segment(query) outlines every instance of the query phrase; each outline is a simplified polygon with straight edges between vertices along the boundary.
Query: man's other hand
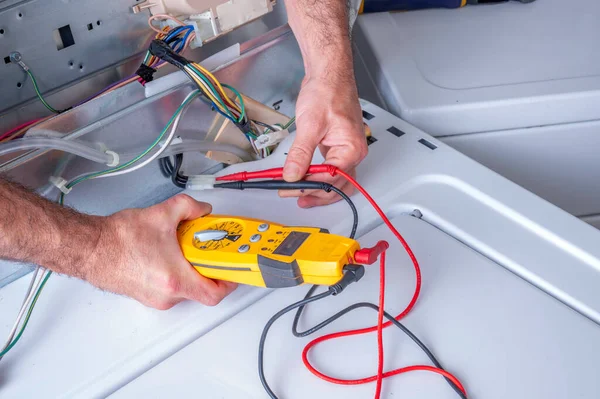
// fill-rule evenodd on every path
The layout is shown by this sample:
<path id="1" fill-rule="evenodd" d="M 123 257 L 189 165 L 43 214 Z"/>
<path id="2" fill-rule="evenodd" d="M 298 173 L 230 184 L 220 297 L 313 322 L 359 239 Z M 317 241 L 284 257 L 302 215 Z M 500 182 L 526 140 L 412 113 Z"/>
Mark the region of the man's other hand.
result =
<path id="1" fill-rule="evenodd" d="M 205 203 L 201 203 L 186 195 L 178 195 L 160 204 L 144 209 L 134 209 L 121 211 L 105 219 L 101 226 L 101 234 L 97 245 L 84 269 L 84 278 L 94 285 L 112 292 L 125 295 L 135 299 L 147 306 L 163 310 L 168 309 L 185 300 L 194 300 L 210 306 L 216 305 L 236 288 L 236 284 L 204 278 L 198 273 L 183 256 L 177 239 L 176 230 L 180 222 L 201 217 L 211 212 L 211 206 Z"/>
<path id="2" fill-rule="evenodd" d="M 303 83 L 296 106 L 297 128 L 296 138 L 289 152 L 284 169 L 284 179 L 288 181 L 297 181 L 304 177 L 311 162 L 315 149 L 319 148 L 325 159 L 325 163 L 333 165 L 354 176 L 356 166 L 366 157 L 368 151 L 363 121 L 355 81 L 352 74 L 338 74 L 330 73 L 326 79 L 318 78 L 307 78 Z M 279 193 L 283 197 L 299 197 L 298 204 L 302 207 L 310 207 L 328 204 L 341 199 L 337 194 L 320 191 L 283 191 Z M 310 180 L 324 181 L 333 184 L 347 194 L 351 194 L 353 190 L 352 186 L 340 177 L 321 174 L 307 178 Z"/>

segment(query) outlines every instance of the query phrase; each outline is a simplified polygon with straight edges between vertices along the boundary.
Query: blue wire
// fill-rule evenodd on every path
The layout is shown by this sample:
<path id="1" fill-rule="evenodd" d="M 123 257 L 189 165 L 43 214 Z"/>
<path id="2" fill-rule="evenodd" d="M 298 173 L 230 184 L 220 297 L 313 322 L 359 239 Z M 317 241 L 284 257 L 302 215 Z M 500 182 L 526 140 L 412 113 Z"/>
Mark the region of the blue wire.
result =
<path id="1" fill-rule="evenodd" d="M 239 123 L 237 121 L 221 111 L 212 100 L 209 99 L 201 95 L 200 99 L 207 104 L 210 105 L 212 110 L 217 112 L 235 124 Z"/>
<path id="2" fill-rule="evenodd" d="M 186 43 L 189 37 L 194 30 L 193 27 L 184 35 L 183 39 L 182 39 L 184 44 Z"/>
<path id="3" fill-rule="evenodd" d="M 175 52 L 179 53 L 184 49 L 186 41 L 194 30 L 193 26 L 187 25 L 188 26 L 179 27 L 173 30 L 169 33 L 165 39 L 165 42 L 171 46 Z M 183 32 L 187 31 L 183 37 L 177 39 L 177 36 Z"/>
<path id="4" fill-rule="evenodd" d="M 177 28 L 169 33 L 165 39 L 168 42 L 174 38 L 178 35 L 185 31 L 188 33 L 192 32 L 194 30 L 193 26 L 189 25 L 185 26 L 184 26 Z"/>
<path id="5" fill-rule="evenodd" d="M 167 42 L 180 33 L 185 29 L 192 26 L 187 25 L 189 26 L 182 26 L 174 29 L 170 31 L 165 40 Z"/>
<path id="6" fill-rule="evenodd" d="M 185 45 L 184 41 L 181 40 L 183 39 L 178 39 L 172 43 L 172 47 L 175 52 L 179 53 L 183 49 Z M 179 44 L 179 48 L 175 47 Z"/>

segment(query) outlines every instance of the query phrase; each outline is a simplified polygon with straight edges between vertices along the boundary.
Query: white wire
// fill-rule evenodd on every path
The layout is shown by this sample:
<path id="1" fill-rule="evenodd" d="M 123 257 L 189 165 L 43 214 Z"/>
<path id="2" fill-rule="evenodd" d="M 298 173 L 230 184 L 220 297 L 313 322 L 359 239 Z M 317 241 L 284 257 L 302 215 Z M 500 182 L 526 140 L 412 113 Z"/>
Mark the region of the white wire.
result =
<path id="1" fill-rule="evenodd" d="M 174 138 L 177 130 L 181 119 L 186 110 L 192 105 L 192 100 L 183 107 L 172 124 L 171 129 L 168 136 L 164 142 L 163 141 L 162 147 L 151 156 L 144 161 L 130 168 L 94 177 L 94 179 L 99 178 L 112 177 L 129 173 L 140 169 L 149 164 L 159 157 L 168 147 Z M 196 91 L 193 91 L 184 99 L 183 104 L 187 101 L 192 97 L 198 94 Z"/>
<path id="2" fill-rule="evenodd" d="M 8 336 L 7 340 L 5 344 L 0 350 L 0 352 L 4 351 L 8 347 L 12 341 L 21 322 L 25 313 L 29 307 L 32 300 L 43 279 L 43 271 L 41 274 L 39 273 L 42 268 L 37 266 L 34 272 L 24 299 L 22 306 L 16 319 L 15 323 Z M 40 275 L 40 278 L 36 281 L 38 274 Z"/>

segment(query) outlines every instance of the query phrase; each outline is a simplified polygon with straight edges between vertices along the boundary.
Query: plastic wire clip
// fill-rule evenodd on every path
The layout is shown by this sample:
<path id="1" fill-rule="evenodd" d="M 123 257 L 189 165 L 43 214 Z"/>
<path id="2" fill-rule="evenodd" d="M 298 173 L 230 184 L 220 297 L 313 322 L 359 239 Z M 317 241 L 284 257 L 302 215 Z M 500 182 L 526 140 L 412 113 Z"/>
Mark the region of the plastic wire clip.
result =
<path id="1" fill-rule="evenodd" d="M 109 163 L 107 163 L 107 166 L 112 167 L 119 165 L 120 159 L 119 155 L 115 152 L 110 150 L 105 150 L 105 152 L 107 155 L 111 155 L 113 156 L 113 160 Z"/>
<path id="2" fill-rule="evenodd" d="M 69 194 L 72 189 L 70 188 L 65 187 L 68 183 L 68 181 L 63 178 L 59 176 L 50 176 L 49 181 L 63 193 L 66 194 L 64 195 Z"/>

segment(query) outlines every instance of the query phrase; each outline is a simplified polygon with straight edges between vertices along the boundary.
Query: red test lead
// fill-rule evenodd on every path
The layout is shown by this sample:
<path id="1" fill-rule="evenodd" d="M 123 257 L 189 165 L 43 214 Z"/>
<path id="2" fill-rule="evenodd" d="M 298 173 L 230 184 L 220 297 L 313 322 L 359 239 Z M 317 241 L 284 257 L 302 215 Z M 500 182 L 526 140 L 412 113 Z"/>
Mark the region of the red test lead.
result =
<path id="1" fill-rule="evenodd" d="M 316 376 L 328 382 L 344 385 L 356 385 L 377 382 L 375 397 L 380 398 L 382 380 L 395 375 L 413 371 L 426 371 L 439 374 L 452 382 L 462 397 L 466 398 L 466 391 L 458 379 L 448 372 L 438 367 L 420 365 L 401 368 L 383 372 L 383 353 L 382 330 L 392 325 L 391 320 L 383 324 L 385 285 L 385 251 L 390 247 L 386 241 L 381 241 L 373 247 L 360 250 L 355 254 L 355 262 L 362 264 L 374 264 L 379 257 L 380 263 L 380 293 L 377 325 L 370 327 L 347 331 L 324 335 L 310 342 L 303 350 L 302 359 L 308 370 Z M 377 331 L 378 351 L 378 367 L 377 374 L 366 378 L 347 380 L 331 377 L 319 371 L 309 362 L 308 355 L 310 350 L 320 343 L 339 338 L 364 334 Z M 416 276 L 415 290 L 409 303 L 403 311 L 394 318 L 397 321 L 403 319 L 414 307 L 418 299 L 421 288 L 421 273 L 419 264 L 411 248 L 376 202 L 368 193 L 353 177 L 334 166 L 324 165 L 311 165 L 307 170 L 307 175 L 328 174 L 332 176 L 342 176 L 356 188 L 367 200 L 373 207 L 393 234 L 400 242 L 412 262 Z M 281 179 L 283 175 L 283 168 L 274 168 L 260 171 L 234 173 L 216 178 L 217 181 L 243 181 L 257 179 Z"/>

